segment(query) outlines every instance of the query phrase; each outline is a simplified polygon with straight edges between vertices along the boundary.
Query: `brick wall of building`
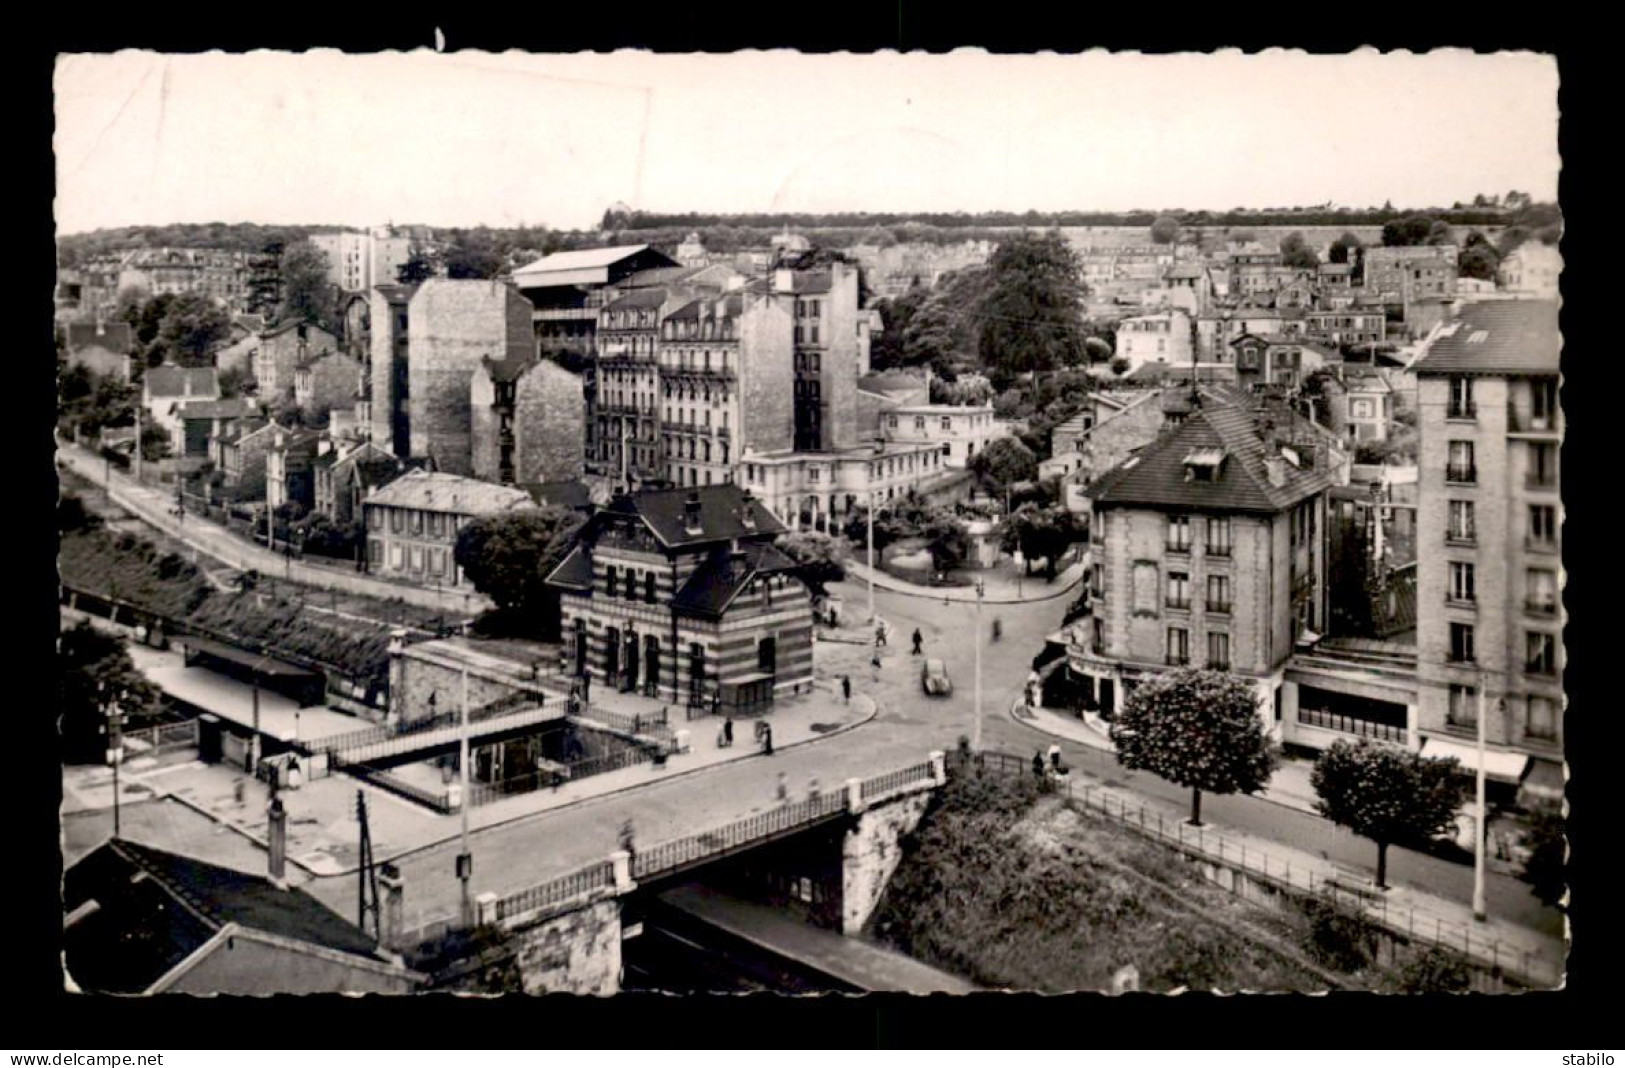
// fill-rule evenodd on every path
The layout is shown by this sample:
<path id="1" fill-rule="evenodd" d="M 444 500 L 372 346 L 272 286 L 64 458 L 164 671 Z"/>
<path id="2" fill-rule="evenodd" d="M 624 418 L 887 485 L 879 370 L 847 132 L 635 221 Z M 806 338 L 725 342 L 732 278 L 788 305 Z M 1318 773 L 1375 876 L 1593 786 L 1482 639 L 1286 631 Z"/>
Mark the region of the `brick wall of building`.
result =
<path id="1" fill-rule="evenodd" d="M 736 445 L 736 457 L 748 449 L 763 451 L 789 449 L 794 445 L 793 348 L 793 312 L 774 300 L 746 296 L 744 310 L 739 322 L 740 344 L 739 393 L 743 437 Z"/>
<path id="2" fill-rule="evenodd" d="M 317 361 L 308 368 L 309 382 L 308 398 L 304 402 L 305 409 L 312 414 L 325 414 L 337 409 L 353 410 L 358 390 L 361 371 L 359 363 L 348 355 L 335 351 Z"/>
<path id="3" fill-rule="evenodd" d="M 824 449 L 839 450 L 855 447 L 860 444 L 857 393 L 859 362 L 857 269 L 844 264 L 831 264 L 831 290 L 822 296 L 824 328 L 827 333 L 823 356 L 823 392 L 825 400 Z"/>
<path id="4" fill-rule="evenodd" d="M 393 299 L 374 289 L 369 295 L 369 316 L 372 440 L 402 458 L 410 456 L 409 413 L 405 405 L 409 379 L 407 373 L 410 332 L 409 304 L 403 299 Z"/>
<path id="5" fill-rule="evenodd" d="M 414 293 L 409 308 L 410 348 L 408 378 L 411 453 L 415 456 L 432 456 L 441 472 L 467 476 L 472 473 L 470 384 L 482 358 L 521 358 L 534 352 L 530 302 L 511 287 L 497 281 L 429 279 Z"/>
<path id="6" fill-rule="evenodd" d="M 583 448 L 586 415 L 581 376 L 566 370 L 550 360 L 542 359 L 520 378 L 516 388 L 515 431 L 515 463 L 518 483 L 579 479 L 584 473 Z"/>

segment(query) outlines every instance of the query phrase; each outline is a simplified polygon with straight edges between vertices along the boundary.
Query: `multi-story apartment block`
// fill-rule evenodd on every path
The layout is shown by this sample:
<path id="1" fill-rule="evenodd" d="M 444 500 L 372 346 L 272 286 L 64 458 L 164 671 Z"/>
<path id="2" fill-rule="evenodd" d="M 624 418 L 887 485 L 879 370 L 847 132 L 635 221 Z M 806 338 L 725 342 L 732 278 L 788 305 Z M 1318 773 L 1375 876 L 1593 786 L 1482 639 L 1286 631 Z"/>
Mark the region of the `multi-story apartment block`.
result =
<path id="1" fill-rule="evenodd" d="M 1312 309 L 1306 312 L 1304 329 L 1307 334 L 1335 345 L 1350 344 L 1381 344 L 1386 338 L 1386 314 L 1381 307 L 1362 307 L 1352 304 L 1347 306 Z"/>
<path id="2" fill-rule="evenodd" d="M 249 352 L 249 364 L 255 377 L 259 397 L 267 402 L 293 393 L 297 369 L 324 354 L 336 351 L 338 346 L 336 337 L 318 324 L 290 320 L 260 332 L 256 345 Z"/>
<path id="3" fill-rule="evenodd" d="M 1310 440 L 1289 444 L 1261 413 L 1206 398 L 1145 448 L 1090 484 L 1092 557 L 1090 614 L 1075 627 L 1068 660 L 1104 714 L 1108 716 L 1144 675 L 1187 663 L 1225 669 L 1252 680 L 1257 685 L 1261 717 L 1279 738 L 1277 695 L 1286 662 L 1299 638 L 1324 625 L 1326 606 L 1325 555 L 1322 549 L 1327 491 L 1334 481 L 1325 450 Z"/>
<path id="4" fill-rule="evenodd" d="M 1129 360 L 1130 372 L 1147 363 L 1155 362 L 1188 364 L 1193 356 L 1194 337 L 1191 318 L 1182 311 L 1175 309 L 1156 314 L 1126 318 L 1119 323 L 1116 336 L 1116 355 Z"/>
<path id="5" fill-rule="evenodd" d="M 1233 298 L 1265 297 L 1274 294 L 1282 284 L 1291 280 L 1299 269 L 1284 266 L 1282 252 L 1255 246 L 1244 246 L 1232 250 L 1229 257 L 1229 295 Z"/>
<path id="6" fill-rule="evenodd" d="M 1506 290 L 1537 299 L 1554 300 L 1559 296 L 1559 282 L 1563 267 L 1563 260 L 1558 247 L 1537 241 L 1525 241 L 1510 253 L 1500 262 L 1499 271 L 1501 284 Z"/>
<path id="7" fill-rule="evenodd" d="M 793 575 L 794 563 L 772 545 L 784 526 L 737 486 L 717 485 L 620 494 L 588 520 L 571 552 L 546 581 L 560 592 L 565 671 L 625 691 L 636 690 L 663 700 L 710 708 L 713 700 L 724 714 L 743 715 L 767 710 L 777 694 L 799 691 L 813 682 L 811 595 Z"/>
<path id="8" fill-rule="evenodd" d="M 992 405 L 924 405 L 896 407 L 883 414 L 879 437 L 888 442 L 934 445 L 941 450 L 945 466 L 962 469 L 968 467 L 972 459 L 994 440 L 1009 435 L 1008 424 L 995 420 Z"/>
<path id="9" fill-rule="evenodd" d="M 126 254 L 120 263 L 116 289 L 135 288 L 143 290 L 151 296 L 193 294 L 206 296 L 233 312 L 243 311 L 247 295 L 248 257 L 246 253 L 222 249 L 192 248 L 136 249 Z"/>
<path id="10" fill-rule="evenodd" d="M 1563 735 L 1561 502 L 1557 469 L 1564 428 L 1559 401 L 1559 338 L 1557 306 L 1542 301 L 1499 301 L 1468 305 L 1413 366 L 1418 382 L 1420 453 L 1418 613 L 1419 726 L 1426 751 L 1462 756 L 1467 767 L 1477 764 L 1471 749 L 1480 717 L 1492 755 L 1491 780 L 1523 780 L 1525 786 L 1560 791 Z"/>
<path id="11" fill-rule="evenodd" d="M 835 532 L 843 522 L 872 504 L 877 507 L 956 474 L 949 467 L 939 444 L 927 442 L 876 442 L 872 445 L 838 452 L 748 451 L 743 458 L 741 480 L 747 489 L 793 528 Z"/>
<path id="12" fill-rule="evenodd" d="M 412 469 L 364 498 L 364 510 L 368 550 L 368 568 L 372 573 L 406 578 L 417 582 L 461 586 L 465 580 L 453 557 L 458 534 L 465 525 L 477 517 L 535 509 L 537 505 L 525 491 L 444 473 Z"/>
<path id="13" fill-rule="evenodd" d="M 400 269 L 411 258 L 411 239 L 403 234 L 396 234 L 386 226 L 367 231 L 345 231 L 312 235 L 309 240 L 327 256 L 329 281 L 346 292 L 366 292 L 376 286 L 397 284 Z"/>
<path id="14" fill-rule="evenodd" d="M 1455 293 L 1458 249 L 1453 245 L 1425 246 L 1376 247 L 1364 249 L 1362 253 L 1364 285 L 1368 293 L 1385 304 L 1401 305 L 1415 299 L 1427 297 L 1453 297 Z"/>
<path id="15" fill-rule="evenodd" d="M 471 379 L 472 465 L 474 477 L 506 485 L 565 482 L 581 479 L 584 469 L 582 447 L 586 424 L 582 376 L 567 370 L 548 358 L 532 356 L 522 359 L 484 360 Z"/>
<path id="16" fill-rule="evenodd" d="M 371 299 L 370 409 L 373 439 L 403 458 L 431 458 L 439 472 L 466 475 L 472 471 L 473 433 L 471 386 L 475 374 L 487 358 L 504 362 L 528 360 L 535 352 L 531 304 L 511 286 L 492 280 L 430 278 L 414 288 L 401 286 L 375 286 Z"/>

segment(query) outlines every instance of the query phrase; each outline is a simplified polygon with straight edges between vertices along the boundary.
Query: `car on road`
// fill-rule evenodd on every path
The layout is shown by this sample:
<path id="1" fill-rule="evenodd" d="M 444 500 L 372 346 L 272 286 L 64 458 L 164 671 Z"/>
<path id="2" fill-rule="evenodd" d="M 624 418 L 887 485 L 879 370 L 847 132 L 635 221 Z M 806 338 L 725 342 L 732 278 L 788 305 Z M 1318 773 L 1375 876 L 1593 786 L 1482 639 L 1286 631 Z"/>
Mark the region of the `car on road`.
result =
<path id="1" fill-rule="evenodd" d="M 944 660 L 932 658 L 926 660 L 922 667 L 921 677 L 922 689 L 928 696 L 946 696 L 952 694 L 952 684 L 947 673 Z"/>

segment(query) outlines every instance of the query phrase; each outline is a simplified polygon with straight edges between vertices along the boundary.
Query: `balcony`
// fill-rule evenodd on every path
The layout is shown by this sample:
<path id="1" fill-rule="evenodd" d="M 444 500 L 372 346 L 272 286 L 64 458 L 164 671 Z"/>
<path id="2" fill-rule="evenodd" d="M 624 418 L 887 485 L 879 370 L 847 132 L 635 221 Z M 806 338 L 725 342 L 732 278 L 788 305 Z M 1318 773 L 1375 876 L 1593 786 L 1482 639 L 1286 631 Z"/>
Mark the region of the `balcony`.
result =
<path id="1" fill-rule="evenodd" d="M 1406 741 L 1406 729 L 1401 726 L 1353 717 L 1321 710 L 1299 707 L 1297 721 L 1306 725 L 1358 736 L 1402 743 Z"/>
<path id="2" fill-rule="evenodd" d="M 1542 436 L 1556 437 L 1560 435 L 1560 422 L 1556 414 L 1551 412 L 1525 413 L 1514 404 L 1509 402 L 1507 406 L 1507 428 L 1509 433 Z"/>
<path id="3" fill-rule="evenodd" d="M 1464 485 L 1476 485 L 1476 465 L 1460 465 L 1452 464 L 1446 466 L 1445 477 L 1446 483 Z"/>
<path id="4" fill-rule="evenodd" d="M 1525 538 L 1525 551 L 1540 553 L 1557 553 L 1559 549 L 1556 539 L 1531 535 Z"/>
<path id="5" fill-rule="evenodd" d="M 1218 601 L 1208 600 L 1205 605 L 1206 612 L 1210 614 L 1229 615 L 1232 610 L 1232 603 L 1228 600 Z"/>
<path id="6" fill-rule="evenodd" d="M 1476 534 L 1471 528 L 1463 531 L 1446 531 L 1444 541 L 1447 546 L 1463 546 L 1470 547 L 1476 545 Z"/>
<path id="7" fill-rule="evenodd" d="M 1558 487 L 1558 479 L 1555 470 L 1547 470 L 1543 471 L 1531 471 L 1526 473 L 1524 484 L 1527 490 L 1544 491 L 1556 491 Z"/>
<path id="8" fill-rule="evenodd" d="M 1477 415 L 1477 408 L 1475 403 L 1469 400 L 1463 402 L 1453 401 L 1448 405 L 1446 419 L 1453 421 L 1476 421 Z"/>
<path id="9" fill-rule="evenodd" d="M 1166 607 L 1171 610 L 1189 611 L 1191 606 L 1191 602 L 1189 598 L 1177 599 L 1171 598 L 1166 601 Z"/>
<path id="10" fill-rule="evenodd" d="M 1525 600 L 1524 609 L 1526 614 L 1544 617 L 1554 617 L 1557 612 L 1557 604 L 1555 600 L 1532 600 Z"/>
<path id="11" fill-rule="evenodd" d="M 1218 545 L 1208 544 L 1204 546 L 1205 553 L 1208 557 L 1223 558 L 1230 558 L 1232 550 L 1230 545 Z"/>
<path id="12" fill-rule="evenodd" d="M 1191 551 L 1191 546 L 1189 542 L 1170 542 L 1165 546 L 1167 554 L 1188 555 Z"/>

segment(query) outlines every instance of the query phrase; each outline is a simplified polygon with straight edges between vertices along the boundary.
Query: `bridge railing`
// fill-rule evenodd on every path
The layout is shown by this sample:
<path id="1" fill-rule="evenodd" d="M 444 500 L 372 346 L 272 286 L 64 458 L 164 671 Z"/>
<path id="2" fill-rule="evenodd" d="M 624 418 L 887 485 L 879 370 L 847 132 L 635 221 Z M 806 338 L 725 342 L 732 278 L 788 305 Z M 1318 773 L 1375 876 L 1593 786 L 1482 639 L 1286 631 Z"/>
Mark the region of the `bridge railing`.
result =
<path id="1" fill-rule="evenodd" d="M 609 860 L 604 860 L 499 899 L 495 905 L 496 919 L 501 922 L 522 914 L 550 907 L 615 885 L 614 863 Z"/>
<path id="2" fill-rule="evenodd" d="M 633 856 L 632 873 L 634 878 L 646 878 L 662 874 L 714 855 L 725 853 L 760 839 L 802 828 L 845 811 L 848 801 L 846 791 L 823 791 L 802 801 L 788 804 L 709 830 L 662 843 L 650 849 L 637 851 Z"/>
<path id="3" fill-rule="evenodd" d="M 861 797 L 867 802 L 901 790 L 913 788 L 930 781 L 934 781 L 933 764 L 929 761 L 872 777 L 863 781 L 861 788 Z"/>

